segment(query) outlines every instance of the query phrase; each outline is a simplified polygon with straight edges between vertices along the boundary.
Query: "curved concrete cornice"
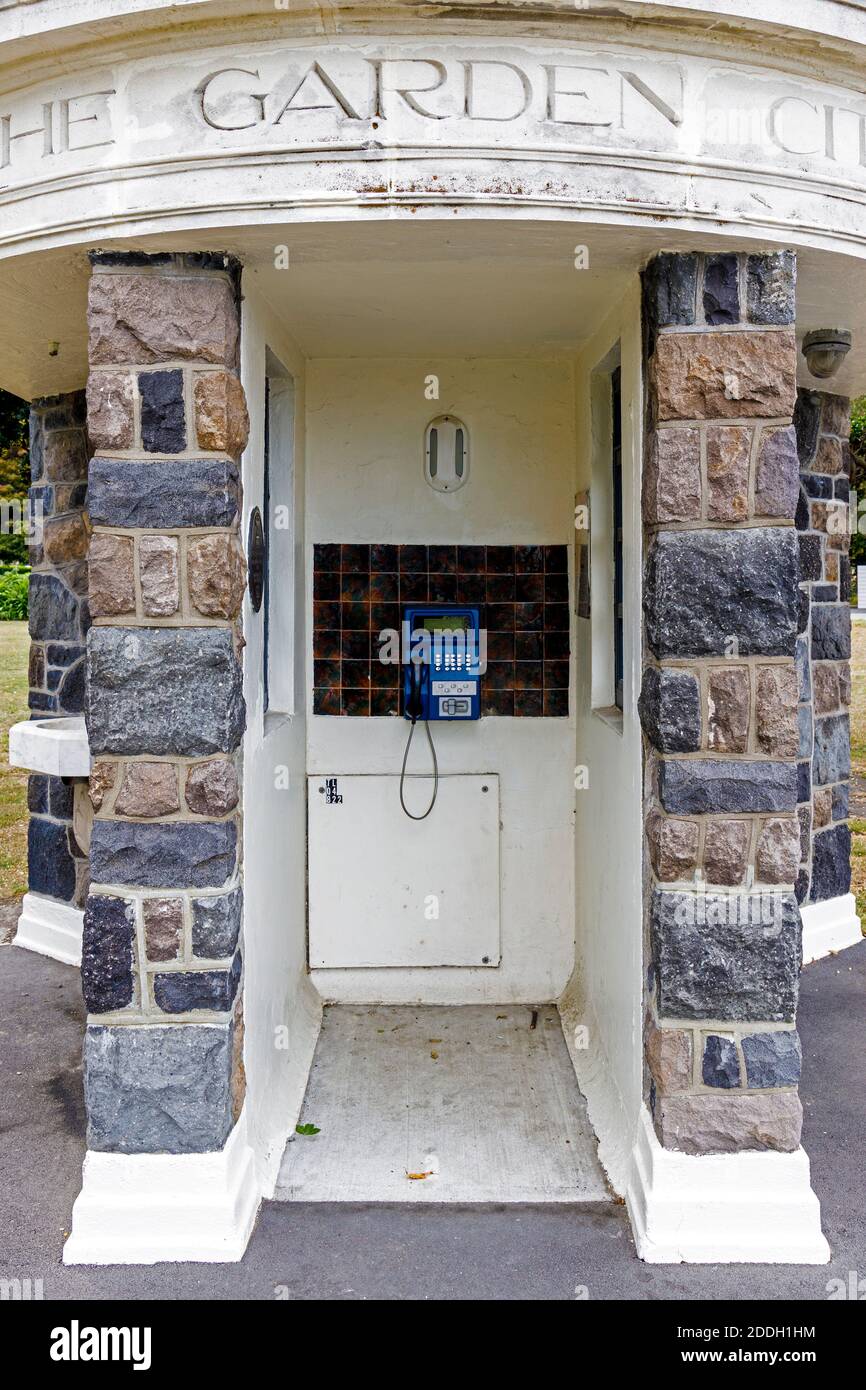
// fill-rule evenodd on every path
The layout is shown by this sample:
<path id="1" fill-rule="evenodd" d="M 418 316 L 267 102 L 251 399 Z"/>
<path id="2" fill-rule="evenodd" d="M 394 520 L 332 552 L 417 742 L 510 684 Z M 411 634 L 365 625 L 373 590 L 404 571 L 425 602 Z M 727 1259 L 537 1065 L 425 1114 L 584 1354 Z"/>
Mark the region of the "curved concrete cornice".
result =
<path id="1" fill-rule="evenodd" d="M 274 42 L 252 34 L 188 48 L 163 35 L 131 54 L 81 51 L 58 78 L 18 87 L 0 102 L 0 256 L 100 238 L 174 230 L 220 211 L 227 226 L 255 220 L 313 220 L 359 208 L 523 207 L 552 217 L 595 214 L 604 219 L 734 227 L 766 236 L 861 250 L 866 179 L 866 100 L 834 81 L 755 62 L 622 43 L 610 33 L 592 41 L 442 33 L 435 29 L 398 37 L 359 34 L 293 35 Z"/>
<path id="2" fill-rule="evenodd" d="M 750 42 L 791 58 L 798 51 L 806 60 L 859 65 L 866 42 L 866 4 L 857 0 L 739 0 L 619 0 L 615 5 L 601 0 L 0 0 L 0 62 L 32 59 L 43 62 L 81 44 L 139 41 L 168 30 L 183 44 L 185 29 L 218 28 L 227 39 L 241 28 L 328 35 L 389 29 L 394 33 L 414 26 L 474 29 L 478 33 L 509 32 L 512 38 L 538 36 L 579 27 L 582 35 L 590 36 L 595 26 L 623 27 L 633 36 L 663 44 L 673 29 L 679 42 L 723 45 Z M 46 56 L 45 37 L 51 35 L 51 54 Z"/>

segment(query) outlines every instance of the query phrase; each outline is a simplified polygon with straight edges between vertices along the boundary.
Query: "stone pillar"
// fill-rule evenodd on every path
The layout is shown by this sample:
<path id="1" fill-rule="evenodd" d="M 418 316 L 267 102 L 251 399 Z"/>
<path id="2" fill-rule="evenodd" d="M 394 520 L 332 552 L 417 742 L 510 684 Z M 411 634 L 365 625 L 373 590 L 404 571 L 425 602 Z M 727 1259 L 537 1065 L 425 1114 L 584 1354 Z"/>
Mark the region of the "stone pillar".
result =
<path id="1" fill-rule="evenodd" d="M 801 1051 L 795 1024 L 802 929 L 794 889 L 800 858 L 797 781 L 800 746 L 795 650 L 799 600 L 798 546 L 794 520 L 798 497 L 798 459 L 792 419 L 796 397 L 795 258 L 792 252 L 750 255 L 662 254 L 652 261 L 644 275 L 647 417 L 643 502 L 645 527 L 644 672 L 640 710 L 645 735 L 646 887 L 648 966 L 645 1087 L 660 1144 L 691 1154 L 798 1148 L 802 1113 L 797 1091 Z"/>
<path id="2" fill-rule="evenodd" d="M 87 722 L 93 762 L 90 791 L 95 813 L 90 844 L 91 885 L 84 920 L 82 984 L 89 1015 L 85 1046 L 88 1148 L 123 1153 L 201 1153 L 222 1148 L 242 1106 L 241 944 L 242 904 L 238 752 L 244 727 L 239 613 L 246 579 L 240 535 L 239 461 L 249 426 L 238 370 L 239 266 L 225 255 L 93 253 L 89 298 L 90 372 L 87 389 L 88 425 L 93 452 L 89 475 L 91 628 L 87 646 Z"/>
<path id="3" fill-rule="evenodd" d="M 34 400 L 30 413 L 31 506 L 42 524 L 33 528 L 30 556 L 29 624 L 31 639 L 29 666 L 29 705 L 32 718 L 79 715 L 83 712 L 85 676 L 84 643 L 89 621 L 87 601 L 87 562 L 88 536 L 86 506 L 88 449 L 84 391 Z M 76 837 L 73 821 L 81 825 L 81 788 L 55 777 L 30 775 L 28 787 L 28 881 L 30 891 L 81 908 L 87 893 L 87 846 Z"/>
<path id="4" fill-rule="evenodd" d="M 800 493 L 796 516 L 800 550 L 800 610 L 797 655 L 800 707 L 800 753 L 798 798 L 801 838 L 800 869 L 797 881 L 797 898 L 803 904 L 821 903 L 850 892 L 850 831 L 847 825 L 850 769 L 850 596 L 851 580 L 848 527 L 850 403 L 848 398 L 820 392 L 799 391 L 795 416 L 800 464 Z"/>

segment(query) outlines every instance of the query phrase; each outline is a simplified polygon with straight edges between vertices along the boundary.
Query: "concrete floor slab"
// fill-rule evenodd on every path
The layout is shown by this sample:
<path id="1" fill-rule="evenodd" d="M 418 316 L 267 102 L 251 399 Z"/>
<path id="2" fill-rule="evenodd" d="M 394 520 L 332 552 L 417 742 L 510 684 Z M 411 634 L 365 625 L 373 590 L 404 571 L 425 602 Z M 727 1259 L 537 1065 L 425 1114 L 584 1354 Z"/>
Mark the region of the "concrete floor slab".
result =
<path id="1" fill-rule="evenodd" d="M 286 1147 L 275 1197 L 284 1201 L 535 1203 L 612 1200 L 596 1155 L 597 1147 L 554 1006 L 375 1007 L 342 1005 L 326 1008 L 301 1117 L 321 1130 L 314 1136 L 293 1135 Z"/>

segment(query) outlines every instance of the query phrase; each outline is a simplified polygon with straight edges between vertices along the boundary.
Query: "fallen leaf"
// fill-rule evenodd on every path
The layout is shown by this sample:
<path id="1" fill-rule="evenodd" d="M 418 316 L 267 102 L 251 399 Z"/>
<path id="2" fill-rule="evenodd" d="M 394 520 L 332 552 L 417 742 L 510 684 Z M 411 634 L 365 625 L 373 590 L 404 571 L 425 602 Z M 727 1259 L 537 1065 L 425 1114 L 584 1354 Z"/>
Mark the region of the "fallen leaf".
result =
<path id="1" fill-rule="evenodd" d="M 409 1180 L 423 1180 L 433 1175 L 433 1170 L 422 1172 L 407 1172 L 406 1175 Z"/>
<path id="2" fill-rule="evenodd" d="M 439 1055 L 437 1051 L 431 1050 L 430 1056 L 433 1060 L 437 1060 Z"/>
<path id="3" fill-rule="evenodd" d="M 296 1125 L 296 1133 L 303 1136 L 312 1136 L 321 1132 L 319 1127 L 311 1123 L 305 1123 Z"/>

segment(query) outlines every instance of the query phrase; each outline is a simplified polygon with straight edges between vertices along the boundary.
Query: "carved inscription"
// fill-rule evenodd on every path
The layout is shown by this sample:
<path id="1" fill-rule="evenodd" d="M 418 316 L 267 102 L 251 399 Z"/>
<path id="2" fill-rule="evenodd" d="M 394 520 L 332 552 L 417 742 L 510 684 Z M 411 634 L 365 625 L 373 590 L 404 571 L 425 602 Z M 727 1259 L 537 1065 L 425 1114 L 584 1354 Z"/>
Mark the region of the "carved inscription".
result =
<path id="1" fill-rule="evenodd" d="M 726 159 L 742 167 L 777 168 L 797 177 L 838 168 L 860 185 L 866 165 L 866 100 L 775 74 L 701 60 L 570 48 L 564 54 L 532 45 L 490 57 L 455 41 L 430 52 L 416 40 L 403 55 L 379 55 L 371 45 L 330 44 L 319 48 L 232 50 L 209 70 L 196 72 L 193 62 L 165 66 L 143 61 L 115 93 L 111 80 L 82 79 L 80 91 L 55 95 L 45 88 L 7 98 L 0 108 L 0 185 L 47 176 L 58 170 L 95 164 L 122 132 L 130 163 L 198 149 L 203 141 L 223 147 L 317 148 L 344 143 L 497 147 L 548 147 L 565 152 L 595 147 L 696 159 Z"/>
<path id="2" fill-rule="evenodd" d="M 514 122 L 529 114 L 552 125 L 608 129 L 626 125 L 654 114 L 675 128 L 683 121 L 683 74 L 676 64 L 659 65 L 655 76 L 623 67 L 584 64 L 539 64 L 531 71 L 516 62 L 498 59 L 389 58 L 359 57 L 339 69 L 323 57 L 311 60 L 298 76 L 295 71 L 267 85 L 260 68 L 221 67 L 207 74 L 195 90 L 201 121 L 218 131 L 252 130 L 262 126 L 285 126 L 294 117 L 325 110 L 341 121 L 385 121 L 398 115 L 401 109 L 435 122 L 451 119 L 479 122 Z"/>

